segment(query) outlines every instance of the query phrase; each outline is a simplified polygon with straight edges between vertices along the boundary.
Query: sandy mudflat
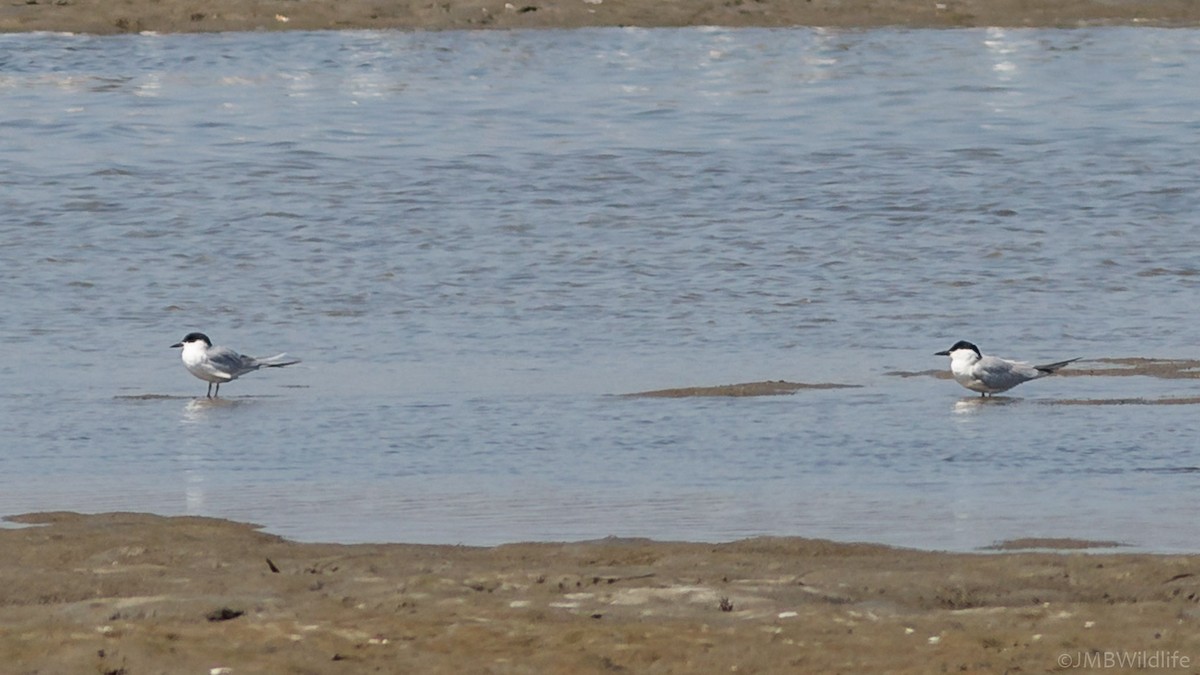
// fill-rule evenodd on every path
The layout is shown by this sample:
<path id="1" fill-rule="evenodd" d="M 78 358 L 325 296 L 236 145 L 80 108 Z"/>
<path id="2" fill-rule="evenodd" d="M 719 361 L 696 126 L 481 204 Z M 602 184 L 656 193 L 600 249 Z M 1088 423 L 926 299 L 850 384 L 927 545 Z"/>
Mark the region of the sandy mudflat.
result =
<path id="1" fill-rule="evenodd" d="M 105 34 L 147 31 L 182 32 L 253 30 L 384 28 L 427 30 L 489 28 L 570 28 L 600 26 L 817 26 L 840 27 L 903 26 L 915 27 L 1137 25 L 1200 26 L 1200 3 L 1190 0 L 441 0 L 6 0 L 0 7 L 0 32 L 44 30 Z"/>
<path id="2" fill-rule="evenodd" d="M 149 673 L 517 673 L 1088 672 L 1086 659 L 1171 659 L 1181 673 L 1200 669 L 1200 557 L 1084 552 L 1076 541 L 1025 541 L 1024 546 L 1055 546 L 1066 551 L 947 554 L 789 538 L 756 539 L 720 544 L 612 540 L 562 544 L 514 544 L 491 548 L 391 544 L 341 545 L 293 543 L 243 524 L 213 519 L 127 514 L 48 513 L 17 518 L 41 526 L 0 531 L 0 663 L 5 673 L 142 675 Z"/>
<path id="3" fill-rule="evenodd" d="M 741 397 L 786 395 L 805 390 L 816 390 L 850 388 L 856 388 L 860 386 L 835 383 L 803 383 L 778 380 L 733 384 L 710 386 L 699 386 L 665 389 L 625 394 L 626 397 L 669 398 L 710 397 Z"/>

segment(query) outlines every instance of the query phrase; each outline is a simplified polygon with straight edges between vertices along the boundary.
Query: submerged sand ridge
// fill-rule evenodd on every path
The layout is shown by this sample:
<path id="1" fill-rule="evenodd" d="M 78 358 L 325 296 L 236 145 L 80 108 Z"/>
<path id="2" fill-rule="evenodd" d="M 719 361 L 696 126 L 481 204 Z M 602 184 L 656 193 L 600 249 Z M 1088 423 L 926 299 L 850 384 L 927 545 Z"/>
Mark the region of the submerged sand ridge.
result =
<path id="1" fill-rule="evenodd" d="M 0 32 L 55 31 L 102 34 L 141 32 L 189 32 L 350 29 L 405 29 L 414 30 L 614 27 L 619 26 L 660 27 L 692 26 L 765 27 L 813 26 L 836 27 L 972 27 L 1005 26 L 1068 27 L 1102 25 L 1200 26 L 1200 5 L 1190 0 L 877 0 L 438 0 L 390 0 L 171 0 L 21 0 L 0 6 Z"/>
<path id="2" fill-rule="evenodd" d="M 775 380 L 711 386 L 700 386 L 664 389 L 640 392 L 623 395 L 629 397 L 667 398 L 708 397 L 739 397 L 789 395 L 804 390 L 815 390 L 857 388 L 861 385 L 830 383 L 811 383 L 791 382 L 784 380 Z"/>
<path id="3" fill-rule="evenodd" d="M 123 513 L 91 515 L 48 513 L 17 517 L 37 527 L 0 530 L 0 659 L 16 673 L 347 673 L 878 672 L 1053 672 L 1094 653 L 1174 654 L 1200 664 L 1200 556 L 1078 553 L 947 554 L 793 538 L 765 538 L 718 544 L 613 539 L 576 543 L 514 544 L 489 548 L 392 544 L 344 545 L 295 543 L 225 520 Z"/>

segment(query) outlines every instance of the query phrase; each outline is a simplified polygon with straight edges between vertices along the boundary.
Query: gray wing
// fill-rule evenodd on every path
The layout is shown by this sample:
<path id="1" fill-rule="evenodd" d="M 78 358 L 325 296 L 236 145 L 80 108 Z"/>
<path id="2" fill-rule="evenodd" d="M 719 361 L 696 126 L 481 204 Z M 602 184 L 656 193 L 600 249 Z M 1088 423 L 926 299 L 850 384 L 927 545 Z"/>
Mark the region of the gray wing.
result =
<path id="1" fill-rule="evenodd" d="M 208 352 L 208 358 L 213 365 L 235 378 L 240 375 L 255 370 L 259 367 L 253 358 L 224 347 L 212 347 Z"/>
<path id="2" fill-rule="evenodd" d="M 1005 390 L 1027 381 L 1045 375 L 1028 364 L 988 356 L 983 358 L 976 366 L 978 378 L 988 386 L 1000 390 Z"/>

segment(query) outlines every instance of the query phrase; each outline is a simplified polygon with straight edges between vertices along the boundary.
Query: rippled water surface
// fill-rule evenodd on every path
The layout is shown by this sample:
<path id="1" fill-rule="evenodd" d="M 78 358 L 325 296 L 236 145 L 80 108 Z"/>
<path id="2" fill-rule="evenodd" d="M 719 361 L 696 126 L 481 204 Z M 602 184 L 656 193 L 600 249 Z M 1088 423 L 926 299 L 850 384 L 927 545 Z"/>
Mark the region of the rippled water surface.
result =
<path id="1" fill-rule="evenodd" d="M 1066 406 L 1066 400 L 1200 396 L 1195 379 L 1059 377 L 1028 384 L 985 406 L 948 380 L 894 375 L 947 368 L 933 353 L 965 338 L 996 354 L 1041 362 L 1072 358 L 1199 355 L 1200 225 L 1200 31 L 1118 28 L 1075 30 L 852 31 L 707 29 L 409 33 L 365 32 L 98 37 L 0 35 L 0 512 L 129 510 L 212 515 L 259 522 L 274 532 L 305 540 L 492 543 L 627 535 L 712 541 L 771 533 L 966 550 L 1020 535 L 1114 539 L 1150 550 L 1199 550 L 1200 412 L 1194 405 Z M 168 346 L 191 330 L 250 354 L 294 353 L 303 364 L 240 378 L 211 403 Z M 767 379 L 862 385 L 779 397 L 653 399 L 612 396 L 633 391 Z"/>

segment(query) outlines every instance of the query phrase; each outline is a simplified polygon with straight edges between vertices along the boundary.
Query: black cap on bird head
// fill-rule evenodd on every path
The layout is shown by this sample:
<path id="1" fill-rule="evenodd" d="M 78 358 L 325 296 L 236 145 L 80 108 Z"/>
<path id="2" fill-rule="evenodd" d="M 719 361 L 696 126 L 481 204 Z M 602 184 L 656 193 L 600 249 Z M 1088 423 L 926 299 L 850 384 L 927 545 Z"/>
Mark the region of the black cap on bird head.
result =
<path id="1" fill-rule="evenodd" d="M 935 355 L 943 356 L 947 356 L 956 351 L 964 349 L 973 351 L 978 356 L 982 359 L 982 355 L 976 345 L 968 341 L 960 340 L 947 350 L 935 353 Z"/>
<path id="2" fill-rule="evenodd" d="M 191 332 L 184 337 L 180 342 L 172 345 L 171 348 L 178 348 L 183 346 L 188 343 L 199 341 L 204 342 L 206 346 L 211 347 L 212 345 L 211 341 L 205 334 L 197 332 Z"/>

